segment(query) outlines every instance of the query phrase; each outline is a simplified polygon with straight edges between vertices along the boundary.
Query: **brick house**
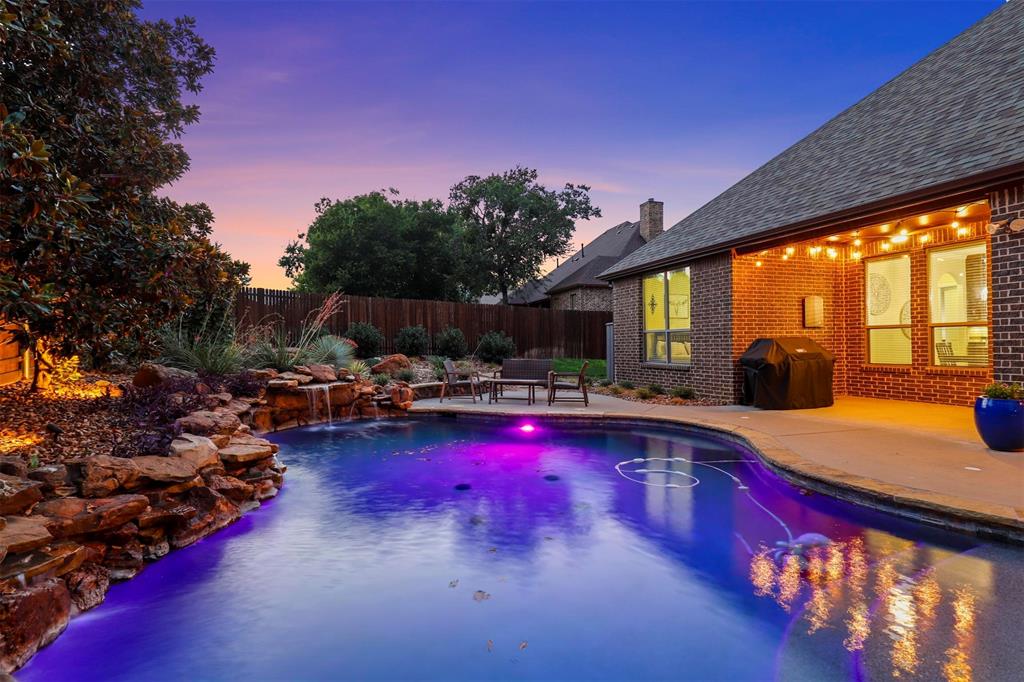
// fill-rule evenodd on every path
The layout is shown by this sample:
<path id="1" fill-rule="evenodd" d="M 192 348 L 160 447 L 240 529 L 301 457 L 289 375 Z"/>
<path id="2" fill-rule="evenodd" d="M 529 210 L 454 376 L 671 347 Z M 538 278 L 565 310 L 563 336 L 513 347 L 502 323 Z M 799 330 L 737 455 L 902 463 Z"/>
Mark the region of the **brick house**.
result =
<path id="1" fill-rule="evenodd" d="M 727 403 L 741 399 L 740 355 L 756 337 L 809 336 L 836 355 L 835 394 L 967 405 L 992 380 L 1024 382 L 1024 2 L 1016 0 L 1003 6 L 789 148 L 653 240 L 599 275 L 613 285 L 616 379 L 694 388 L 701 396 Z"/>
<path id="2" fill-rule="evenodd" d="M 508 304 L 559 309 L 612 312 L 613 306 L 612 287 L 608 281 L 597 278 L 600 274 L 663 232 L 663 203 L 652 198 L 640 205 L 640 221 L 621 223 L 607 230 L 560 263 L 550 272 L 510 293 Z M 480 302 L 491 303 L 501 302 L 499 297 L 487 297 Z"/>

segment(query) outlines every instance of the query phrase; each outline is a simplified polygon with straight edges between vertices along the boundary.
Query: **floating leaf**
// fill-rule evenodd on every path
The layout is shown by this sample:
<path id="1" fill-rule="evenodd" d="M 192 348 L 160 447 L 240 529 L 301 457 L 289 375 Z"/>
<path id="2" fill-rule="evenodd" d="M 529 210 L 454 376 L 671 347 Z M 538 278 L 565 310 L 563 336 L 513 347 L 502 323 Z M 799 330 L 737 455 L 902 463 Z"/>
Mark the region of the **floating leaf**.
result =
<path id="1" fill-rule="evenodd" d="M 482 590 L 476 590 L 473 595 L 473 600 L 477 602 L 481 602 L 487 600 L 491 598 L 490 594 Z"/>
<path id="2" fill-rule="evenodd" d="M 459 579 L 455 579 L 449 582 L 449 588 L 455 588 L 457 587 L 459 583 Z"/>

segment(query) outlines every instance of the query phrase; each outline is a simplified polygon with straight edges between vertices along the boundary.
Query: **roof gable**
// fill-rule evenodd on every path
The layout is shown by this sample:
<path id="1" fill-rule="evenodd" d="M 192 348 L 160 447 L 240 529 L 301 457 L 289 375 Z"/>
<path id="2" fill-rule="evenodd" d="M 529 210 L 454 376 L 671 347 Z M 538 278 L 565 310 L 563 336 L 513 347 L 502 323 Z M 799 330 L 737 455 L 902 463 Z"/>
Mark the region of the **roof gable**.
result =
<path id="1" fill-rule="evenodd" d="M 1024 0 L 1013 0 L 995 11 L 739 181 L 647 245 L 639 249 L 602 274 L 609 278 L 647 264 L 727 246 L 792 225 L 1015 165 L 1024 162 Z"/>

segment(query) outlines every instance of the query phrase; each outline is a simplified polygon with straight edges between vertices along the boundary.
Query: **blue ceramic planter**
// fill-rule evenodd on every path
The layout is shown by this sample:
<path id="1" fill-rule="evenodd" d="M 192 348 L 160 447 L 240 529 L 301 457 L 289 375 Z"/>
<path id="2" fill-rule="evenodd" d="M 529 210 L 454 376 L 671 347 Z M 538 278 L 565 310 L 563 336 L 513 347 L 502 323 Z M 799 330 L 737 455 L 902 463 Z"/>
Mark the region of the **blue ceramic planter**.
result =
<path id="1" fill-rule="evenodd" d="M 991 450 L 1006 451 L 1024 450 L 1024 400 L 1004 399 L 992 399 L 984 397 L 978 397 L 975 402 L 974 411 L 976 427 L 982 439 Z"/>

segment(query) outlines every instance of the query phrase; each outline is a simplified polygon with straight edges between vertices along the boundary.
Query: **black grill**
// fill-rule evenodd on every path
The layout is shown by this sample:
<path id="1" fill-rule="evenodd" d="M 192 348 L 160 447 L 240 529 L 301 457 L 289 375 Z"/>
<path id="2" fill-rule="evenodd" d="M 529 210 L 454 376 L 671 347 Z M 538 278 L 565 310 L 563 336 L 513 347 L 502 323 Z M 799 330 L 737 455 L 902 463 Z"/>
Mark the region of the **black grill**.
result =
<path id="1" fill-rule="evenodd" d="M 758 338 L 749 347 L 740 358 L 744 379 L 743 383 L 744 403 L 765 409 L 802 409 L 832 406 L 833 402 L 833 374 L 834 356 L 811 339 L 802 337 Z"/>

